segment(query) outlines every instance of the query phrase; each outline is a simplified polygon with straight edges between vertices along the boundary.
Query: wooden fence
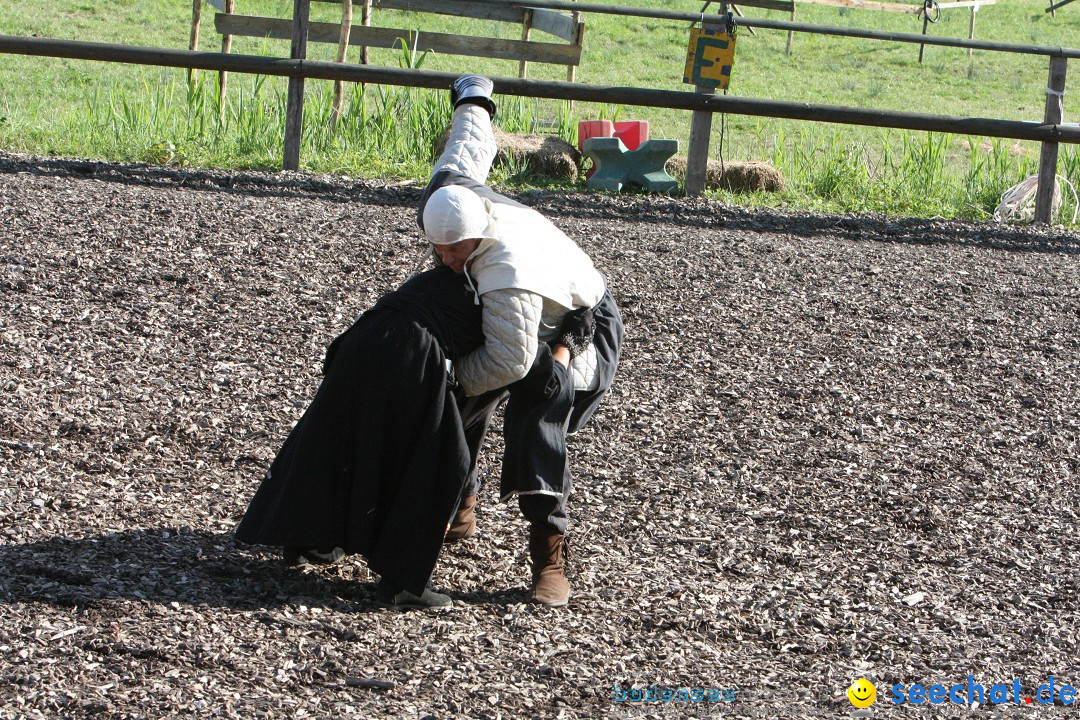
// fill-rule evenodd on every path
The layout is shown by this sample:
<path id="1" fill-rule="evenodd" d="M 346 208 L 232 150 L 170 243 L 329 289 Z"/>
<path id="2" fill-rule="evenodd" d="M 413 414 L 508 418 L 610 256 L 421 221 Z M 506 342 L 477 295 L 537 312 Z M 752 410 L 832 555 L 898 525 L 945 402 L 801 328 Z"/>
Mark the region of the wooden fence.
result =
<path id="1" fill-rule="evenodd" d="M 345 62 L 350 47 L 360 47 L 360 64 L 369 64 L 369 47 L 389 49 L 403 47 L 412 52 L 426 52 L 516 61 L 520 78 L 526 77 L 529 62 L 566 66 L 567 81 L 573 82 L 581 59 L 585 26 L 580 13 L 537 8 L 485 5 L 462 0 L 373 0 L 359 0 L 362 9 L 360 25 L 354 25 L 353 0 L 316 0 L 342 5 L 341 23 L 307 22 L 307 42 L 333 43 L 338 45 L 337 62 Z M 461 34 L 420 32 L 420 30 L 371 26 L 373 9 L 429 13 L 521 25 L 521 41 Z M 293 40 L 295 15 L 307 12 L 307 8 L 294 8 L 294 20 L 278 18 L 236 14 L 234 0 L 207 0 L 219 11 L 214 18 L 214 28 L 223 37 L 222 52 L 229 52 L 233 36 Z M 190 49 L 197 50 L 202 11 L 202 0 L 193 0 L 192 27 Z M 344 96 L 341 81 L 335 83 L 331 118 L 336 125 L 341 116 Z M 532 38 L 534 29 L 565 42 L 542 42 Z M 221 72 L 219 87 L 219 107 L 223 108 L 227 75 Z"/>
<path id="2" fill-rule="evenodd" d="M 1080 58 L 1080 49 L 933 37 L 919 34 L 887 32 L 830 26 L 809 25 L 785 21 L 739 18 L 738 25 L 750 28 L 762 28 L 911 43 L 1040 55 L 1049 57 L 1049 68 L 1043 124 L 1057 126 L 1062 121 L 1067 63 L 1068 58 Z M 696 111 L 693 117 L 685 187 L 687 194 L 697 194 L 703 190 L 711 117 Z M 636 17 L 650 17 L 721 25 L 726 22 L 726 16 L 699 14 L 670 10 L 617 6 L 583 2 L 573 4 L 580 11 Z M 1058 151 L 1057 142 L 1042 142 L 1038 188 L 1036 196 L 1035 223 L 1048 223 L 1051 219 L 1053 190 L 1055 185 Z M 530 5 L 550 9 L 558 9 L 567 6 L 566 0 L 530 0 Z M 483 4 L 504 4 L 514 0 L 471 0 Z M 965 132 L 958 128 L 944 132 Z M 981 133 L 991 136 L 995 133 Z"/>
<path id="3" fill-rule="evenodd" d="M 566 14 L 555 10 L 492 6 L 454 0 L 379 0 L 374 8 L 368 0 L 364 4 L 363 23 L 357 27 L 346 15 L 340 24 L 311 21 L 308 26 L 308 42 L 338 43 L 348 32 L 348 46 L 394 48 L 404 44 L 409 50 L 519 61 L 519 77 L 526 77 L 528 62 L 566 65 L 568 82 L 574 80 L 574 68 L 580 63 L 584 29 L 579 13 Z M 411 29 L 369 26 L 372 10 L 398 10 L 491 20 L 522 25 L 522 40 L 515 40 L 459 34 L 421 32 Z M 214 27 L 223 36 L 241 36 L 292 40 L 292 23 L 290 19 L 242 15 L 228 11 L 215 14 Z M 543 42 L 532 39 L 533 29 L 566 42 Z M 316 0 L 351 7 L 352 0 Z"/>
<path id="4" fill-rule="evenodd" d="M 976 16 L 981 7 L 996 4 L 996 0 L 945 0 L 941 2 L 934 0 L 923 0 L 919 4 L 900 2 L 882 2 L 874 0 L 797 0 L 801 2 L 842 8 L 870 10 L 922 16 L 922 34 L 926 35 L 930 24 L 935 22 L 942 11 L 969 8 L 969 23 L 968 40 L 974 40 Z M 786 54 L 790 55 L 794 32 L 789 30 L 786 50 Z M 920 63 L 923 61 L 924 45 L 920 45 L 918 59 Z M 796 13 L 794 7 L 791 13 L 791 20 L 795 21 Z M 973 51 L 969 48 L 968 52 L 969 58 Z"/>
<path id="5" fill-rule="evenodd" d="M 1080 125 L 1061 123 L 1067 58 L 1080 58 L 1080 50 L 861 30 L 805 25 L 783 21 L 744 18 L 739 21 L 742 26 L 864 37 L 888 40 L 1043 55 L 1050 58 L 1046 108 L 1041 122 L 959 117 L 710 95 L 695 93 L 504 78 L 494 78 L 497 93 L 600 103 L 684 109 L 711 115 L 717 112 L 939 132 L 1034 140 L 1042 143 L 1035 221 L 1049 223 L 1059 143 L 1080 143 Z M 287 59 L 0 35 L 0 52 L 43 56 L 285 76 L 289 78 L 289 107 L 294 109 L 290 139 L 287 133 L 284 167 L 298 168 L 304 78 L 435 88 L 447 88 L 454 74 L 303 60 L 306 49 L 306 0 L 293 0 L 305 10 L 294 17 L 293 58 Z M 723 16 L 579 3 L 572 4 L 582 11 L 708 22 L 723 22 Z M 559 0 L 531 0 L 530 5 L 562 10 L 570 4 Z M 469 0 L 476 3 L 511 5 L 510 0 Z"/>

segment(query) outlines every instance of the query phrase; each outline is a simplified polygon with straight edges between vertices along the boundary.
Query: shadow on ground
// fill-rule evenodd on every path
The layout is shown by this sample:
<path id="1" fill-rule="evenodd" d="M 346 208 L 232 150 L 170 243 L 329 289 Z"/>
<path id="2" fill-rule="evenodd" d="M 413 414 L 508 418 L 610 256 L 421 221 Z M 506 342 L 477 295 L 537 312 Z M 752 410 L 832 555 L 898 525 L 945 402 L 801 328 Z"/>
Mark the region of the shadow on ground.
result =
<path id="1" fill-rule="evenodd" d="M 0 546 L 0 603 L 45 603 L 62 607 L 95 607 L 120 597 L 160 604 L 176 603 L 247 610 L 268 609 L 297 604 L 349 612 L 381 611 L 374 601 L 375 580 L 358 558 L 347 558 L 343 565 L 302 570 L 285 568 L 278 554 L 266 548 L 246 546 L 234 541 L 232 534 L 163 527 L 155 529 L 135 529 L 77 539 L 63 537 L 32 543 Z M 468 604 L 506 604 L 523 602 L 523 590 L 451 594 L 458 602 Z"/>

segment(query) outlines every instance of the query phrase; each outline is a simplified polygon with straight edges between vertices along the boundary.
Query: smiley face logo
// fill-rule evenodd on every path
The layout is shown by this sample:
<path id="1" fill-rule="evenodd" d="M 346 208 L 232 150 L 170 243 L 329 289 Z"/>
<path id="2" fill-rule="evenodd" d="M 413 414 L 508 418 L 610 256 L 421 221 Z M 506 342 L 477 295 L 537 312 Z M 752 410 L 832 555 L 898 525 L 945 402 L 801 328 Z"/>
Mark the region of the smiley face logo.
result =
<path id="1" fill-rule="evenodd" d="M 850 702 L 857 708 L 863 709 L 868 707 L 876 701 L 876 689 L 874 685 L 864 678 L 860 678 L 853 683 L 847 690 L 847 696 Z"/>

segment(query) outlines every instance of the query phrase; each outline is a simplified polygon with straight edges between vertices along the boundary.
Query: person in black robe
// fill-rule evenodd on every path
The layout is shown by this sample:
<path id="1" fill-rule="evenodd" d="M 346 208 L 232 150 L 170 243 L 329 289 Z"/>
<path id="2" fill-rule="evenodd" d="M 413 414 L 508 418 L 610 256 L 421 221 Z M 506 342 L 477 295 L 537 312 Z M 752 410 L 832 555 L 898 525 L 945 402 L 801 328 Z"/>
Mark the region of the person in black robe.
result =
<path id="1" fill-rule="evenodd" d="M 461 276 L 442 266 L 415 276 L 398 289 L 384 296 L 328 347 L 323 380 L 312 403 L 288 437 L 255 494 L 234 536 L 244 543 L 285 546 L 286 563 L 334 562 L 344 554 L 361 553 L 381 579 L 376 598 L 380 605 L 396 607 L 439 607 L 451 604 L 450 598 L 427 587 L 448 527 L 473 462 L 464 431 L 449 360 L 462 356 L 482 345 L 481 307 Z"/>

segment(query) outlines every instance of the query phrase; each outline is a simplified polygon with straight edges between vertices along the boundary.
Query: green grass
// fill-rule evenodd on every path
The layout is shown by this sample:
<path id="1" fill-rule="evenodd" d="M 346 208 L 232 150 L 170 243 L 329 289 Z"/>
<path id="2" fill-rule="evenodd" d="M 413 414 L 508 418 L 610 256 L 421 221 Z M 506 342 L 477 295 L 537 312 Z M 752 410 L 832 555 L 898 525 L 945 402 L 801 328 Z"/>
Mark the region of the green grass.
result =
<path id="1" fill-rule="evenodd" d="M 26 152 L 216 167 L 273 168 L 280 166 L 285 82 L 281 79 L 231 75 L 225 111 L 217 107 L 216 73 L 201 73 L 193 90 L 181 70 L 0 55 L 0 147 Z M 738 202 L 830 210 L 970 218 L 988 217 L 1001 192 L 1035 170 L 1038 144 L 728 115 L 713 123 L 712 155 L 728 161 L 763 160 L 777 164 L 789 183 L 783 194 L 724 198 Z M 729 95 L 965 116 L 1041 120 L 1048 61 L 1042 57 L 927 46 L 923 64 L 917 63 L 918 46 L 796 33 L 792 55 L 785 56 L 786 32 L 741 30 Z M 444 94 L 373 86 L 349 88 L 345 121 L 334 131 L 329 126 L 331 83 L 310 81 L 302 161 L 306 169 L 365 176 L 424 177 L 430 167 L 434 138 L 448 121 Z M 0 17 L 0 33 L 187 48 L 191 8 L 190 2 L 17 0 Z M 680 90 L 688 23 L 593 14 L 586 16 L 585 52 L 577 78 L 584 82 Z M 572 140 L 577 120 L 602 117 L 649 120 L 652 137 L 679 139 L 685 149 L 691 116 L 685 111 L 575 103 L 572 115 L 554 101 L 503 100 L 498 121 L 508 130 L 530 130 L 534 118 L 558 118 L 561 134 Z M 977 13 L 976 38 L 1009 42 L 1072 46 L 1080 45 L 1080 11 L 1068 6 L 1050 18 L 1040 0 L 1003 0 Z M 799 22 L 910 32 L 922 29 L 916 16 L 802 5 L 797 9 Z M 518 26 L 375 10 L 375 24 L 517 38 Z M 409 57 L 400 51 L 373 50 L 373 63 L 516 76 L 517 63 L 446 56 Z M 945 11 L 930 33 L 955 37 L 967 36 L 969 16 L 967 9 Z M 239 0 L 240 12 L 288 18 L 292 0 Z M 234 53 L 286 55 L 288 42 L 235 38 Z M 1059 172 L 1080 186 L 1080 160 L 1075 146 L 1063 146 Z M 210 6 L 203 6 L 202 48 L 218 48 Z M 564 79 L 564 68 L 531 64 L 530 78 Z M 313 2 L 313 20 L 335 22 L 339 6 Z M 701 7 L 678 0 L 657 0 L 649 6 L 695 11 Z M 312 44 L 311 57 L 331 60 L 335 47 Z M 788 19 L 787 13 L 743 8 L 754 17 Z M 518 177 L 511 168 L 500 177 Z"/>

